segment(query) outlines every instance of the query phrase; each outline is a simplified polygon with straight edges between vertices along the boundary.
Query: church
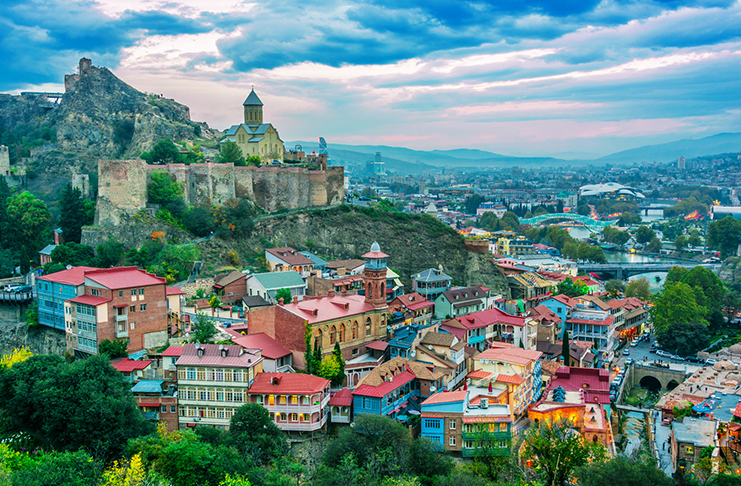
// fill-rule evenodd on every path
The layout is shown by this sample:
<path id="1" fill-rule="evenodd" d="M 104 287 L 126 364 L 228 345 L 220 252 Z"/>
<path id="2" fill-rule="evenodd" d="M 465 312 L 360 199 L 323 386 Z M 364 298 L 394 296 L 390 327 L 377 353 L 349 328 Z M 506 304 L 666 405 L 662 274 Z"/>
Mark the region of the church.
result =
<path id="1" fill-rule="evenodd" d="M 275 160 L 283 162 L 284 146 L 278 132 L 272 124 L 263 122 L 263 104 L 253 88 L 243 104 L 244 112 L 244 123 L 231 126 L 226 133 L 226 138 L 222 140 L 222 143 L 229 141 L 237 144 L 241 150 L 245 159 L 254 156 L 260 156 L 262 166 L 268 164 Z"/>

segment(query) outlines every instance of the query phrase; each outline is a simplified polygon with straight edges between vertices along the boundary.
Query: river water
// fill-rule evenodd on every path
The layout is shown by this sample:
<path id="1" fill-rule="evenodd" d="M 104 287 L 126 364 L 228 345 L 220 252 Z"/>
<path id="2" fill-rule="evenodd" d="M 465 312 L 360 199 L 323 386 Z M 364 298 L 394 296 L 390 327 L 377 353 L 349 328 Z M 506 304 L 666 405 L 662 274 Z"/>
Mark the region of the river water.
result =
<path id="1" fill-rule="evenodd" d="M 630 456 L 635 451 L 640 449 L 642 437 L 644 433 L 645 416 L 643 413 L 630 411 L 626 413 L 621 429 L 621 433 L 625 437 L 626 441 L 624 452 L 626 456 Z"/>

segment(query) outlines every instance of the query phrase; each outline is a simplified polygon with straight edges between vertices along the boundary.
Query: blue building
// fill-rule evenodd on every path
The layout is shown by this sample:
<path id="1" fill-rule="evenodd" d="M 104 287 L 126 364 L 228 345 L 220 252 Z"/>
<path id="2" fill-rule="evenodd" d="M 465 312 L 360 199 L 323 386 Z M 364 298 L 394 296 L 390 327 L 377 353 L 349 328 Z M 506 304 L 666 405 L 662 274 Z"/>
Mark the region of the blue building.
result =
<path id="1" fill-rule="evenodd" d="M 449 290 L 452 286 L 452 278 L 442 272 L 442 269 L 434 269 L 430 268 L 422 272 L 412 275 L 412 287 L 413 291 L 421 295 L 427 300 L 433 301 L 441 294 Z"/>
<path id="2" fill-rule="evenodd" d="M 562 294 L 551 297 L 540 304 L 545 306 L 560 318 L 560 331 L 557 333 L 559 337 L 563 337 L 563 331 L 566 320 L 570 317 L 572 310 L 577 306 L 577 300 Z"/>
<path id="3" fill-rule="evenodd" d="M 38 314 L 39 324 L 59 330 L 65 331 L 65 317 L 64 302 L 84 294 L 85 272 L 97 268 L 80 266 L 48 275 L 42 276 L 36 279 L 36 286 L 38 302 Z"/>

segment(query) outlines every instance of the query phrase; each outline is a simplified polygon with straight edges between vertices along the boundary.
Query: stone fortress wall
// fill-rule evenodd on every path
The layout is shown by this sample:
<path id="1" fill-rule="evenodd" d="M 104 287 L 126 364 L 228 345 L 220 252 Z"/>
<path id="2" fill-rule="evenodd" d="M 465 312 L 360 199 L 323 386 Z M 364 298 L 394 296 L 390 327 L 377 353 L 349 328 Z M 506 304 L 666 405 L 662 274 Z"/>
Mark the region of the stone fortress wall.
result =
<path id="1" fill-rule="evenodd" d="M 344 196 L 344 167 L 329 167 L 325 170 L 311 171 L 305 168 L 251 167 L 235 167 L 231 164 L 216 164 L 210 163 L 186 165 L 182 164 L 148 165 L 142 160 L 100 160 L 98 166 L 99 186 L 95 225 L 117 225 L 123 222 L 122 217 L 144 209 L 147 202 L 147 182 L 153 172 L 159 170 L 171 173 L 177 181 L 183 183 L 185 201 L 192 206 L 209 206 L 223 203 L 234 198 L 248 198 L 267 212 L 336 205 L 342 203 Z"/>

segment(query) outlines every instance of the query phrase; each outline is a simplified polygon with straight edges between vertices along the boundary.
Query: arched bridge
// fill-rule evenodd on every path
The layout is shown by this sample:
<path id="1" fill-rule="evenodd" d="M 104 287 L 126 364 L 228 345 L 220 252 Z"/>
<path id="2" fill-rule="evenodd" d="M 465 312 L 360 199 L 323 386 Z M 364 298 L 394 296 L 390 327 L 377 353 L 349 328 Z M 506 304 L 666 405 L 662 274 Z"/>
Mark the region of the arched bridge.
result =
<path id="1" fill-rule="evenodd" d="M 673 389 L 684 381 L 688 377 L 693 373 L 683 371 L 636 363 L 630 369 L 626 376 L 624 388 L 626 391 L 635 386 L 642 386 L 655 389 Z"/>
<path id="2" fill-rule="evenodd" d="M 588 273 L 595 273 L 617 279 L 624 280 L 632 276 L 646 273 L 659 272 L 668 272 L 673 266 L 681 266 L 688 269 L 698 266 L 702 266 L 715 271 L 720 266 L 716 264 L 708 264 L 676 262 L 674 263 L 605 263 L 601 264 L 597 263 L 579 263 L 578 268 Z"/>
<path id="3" fill-rule="evenodd" d="M 615 221 L 596 220 L 590 217 L 572 213 L 549 213 L 525 219 L 520 219 L 520 223 L 535 226 L 539 226 L 549 221 L 572 221 L 583 225 L 596 232 L 601 232 L 605 227 L 614 223 Z"/>

